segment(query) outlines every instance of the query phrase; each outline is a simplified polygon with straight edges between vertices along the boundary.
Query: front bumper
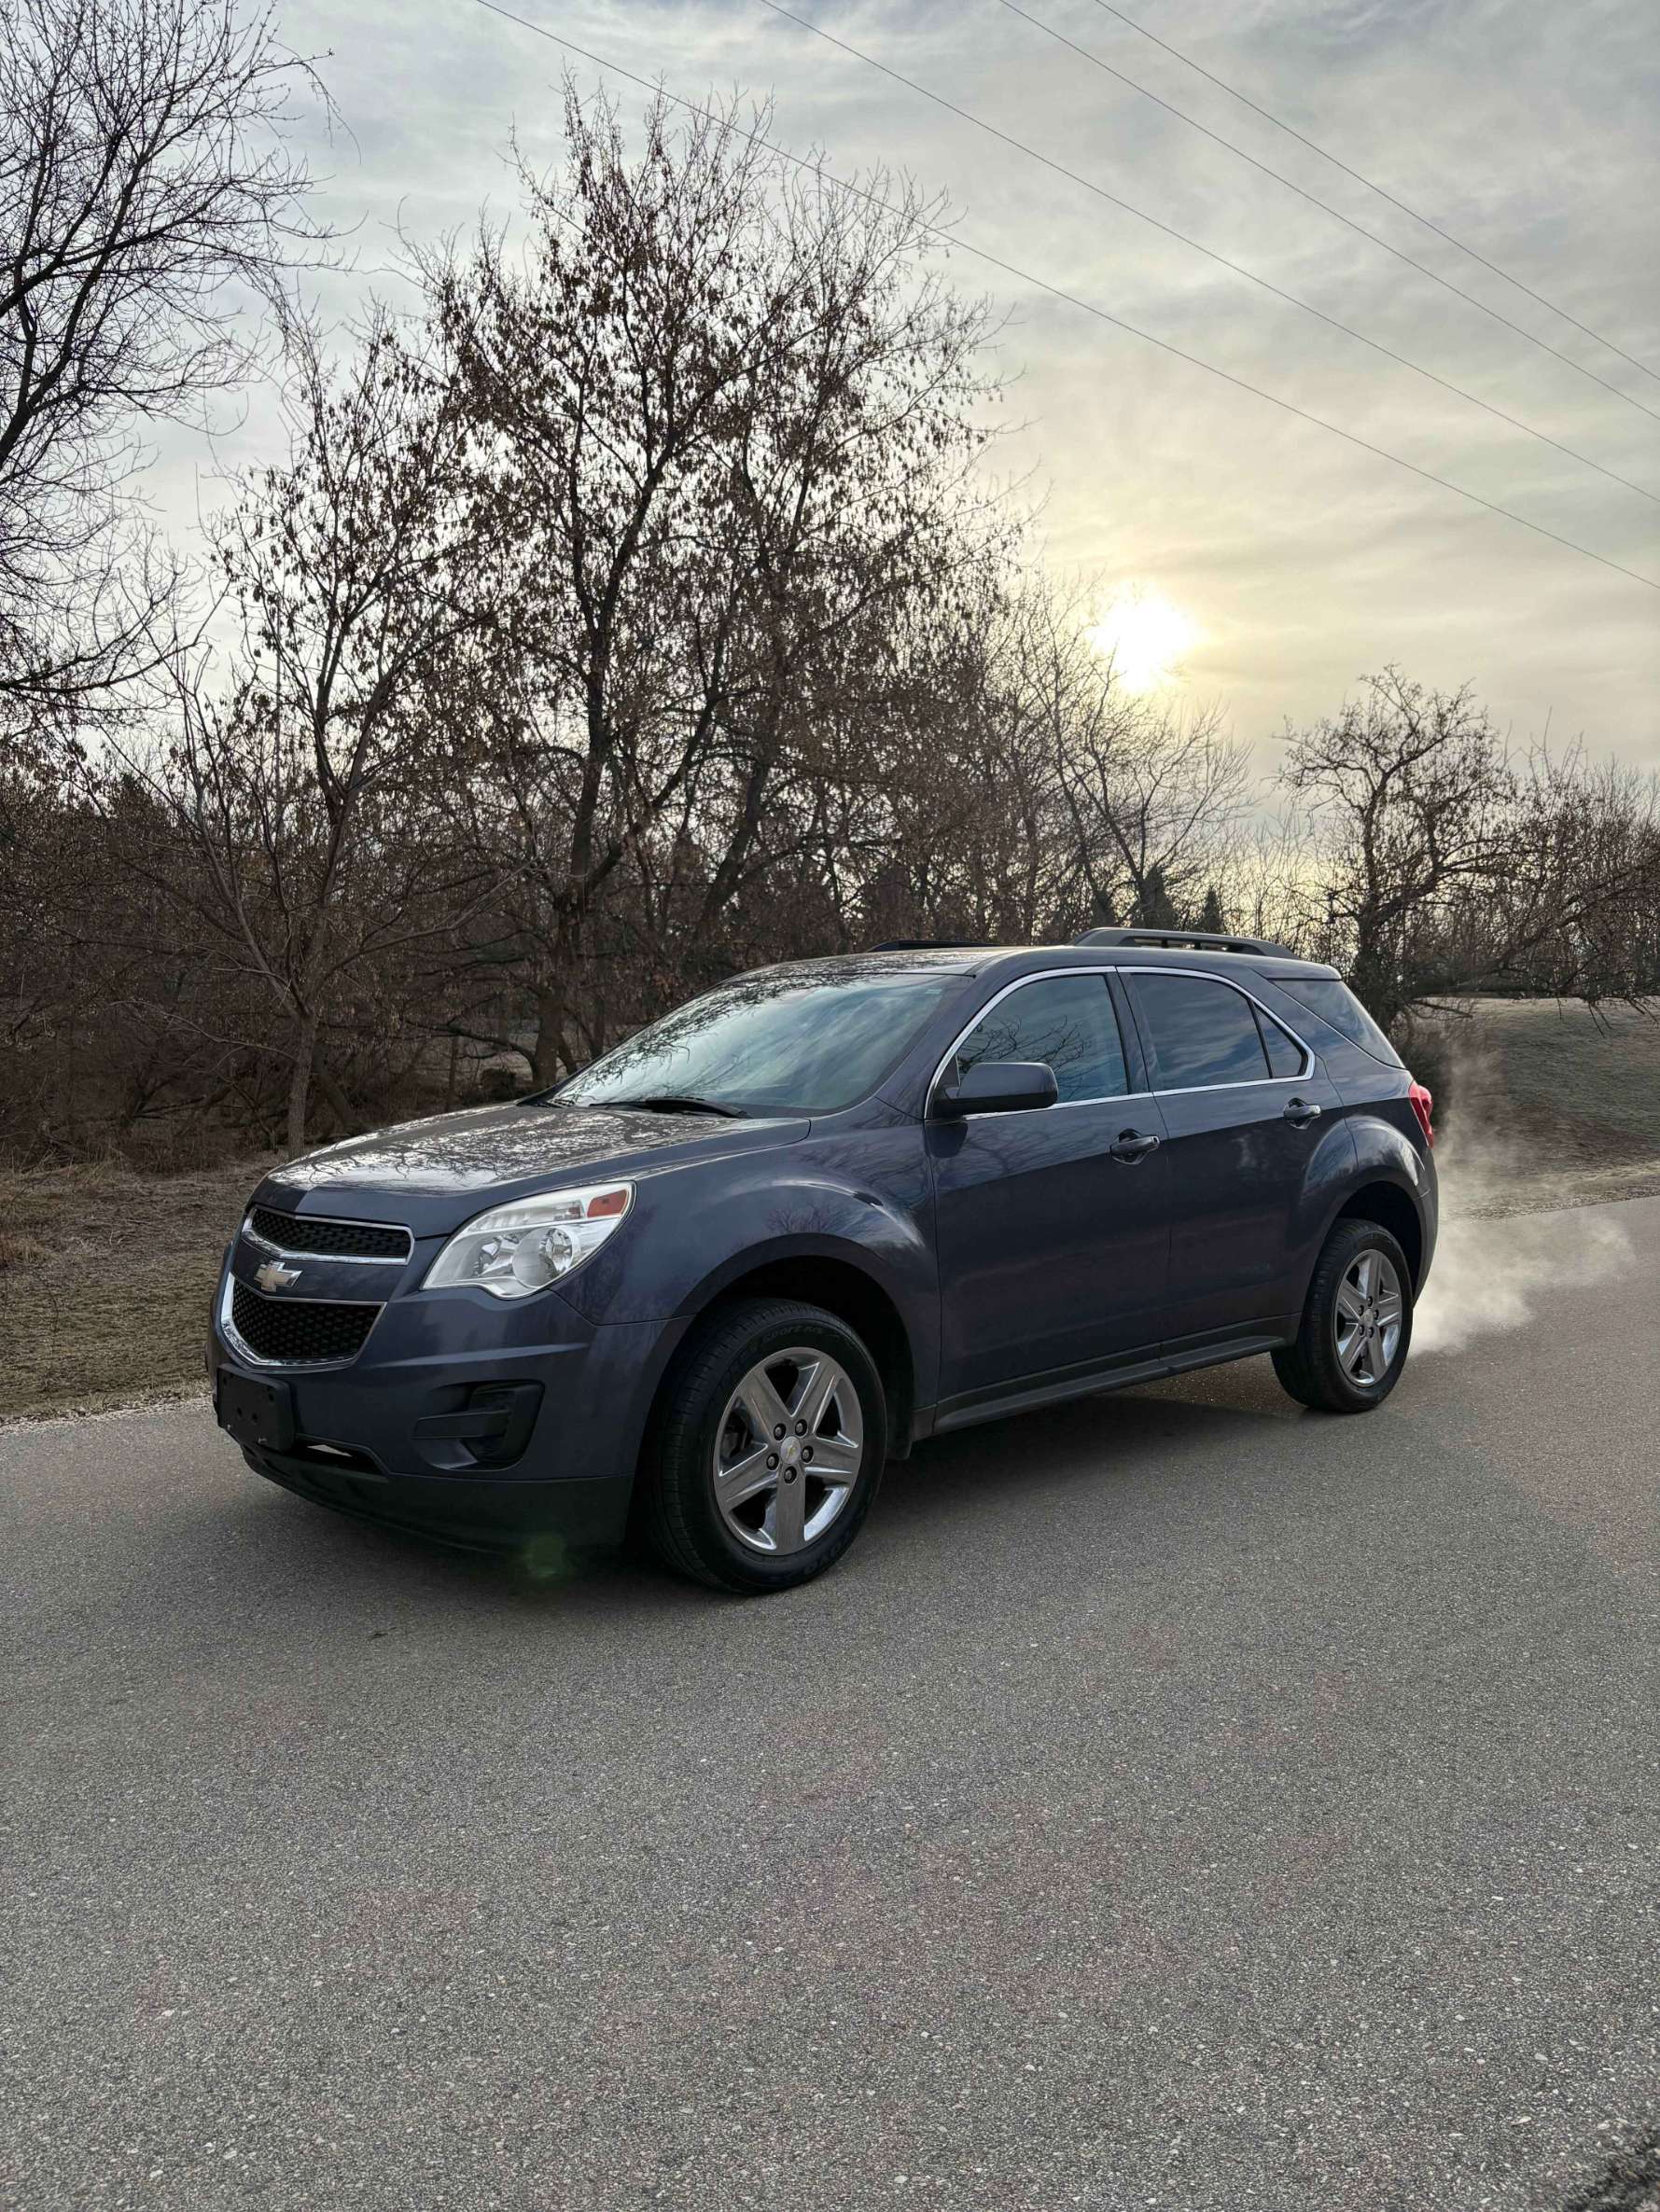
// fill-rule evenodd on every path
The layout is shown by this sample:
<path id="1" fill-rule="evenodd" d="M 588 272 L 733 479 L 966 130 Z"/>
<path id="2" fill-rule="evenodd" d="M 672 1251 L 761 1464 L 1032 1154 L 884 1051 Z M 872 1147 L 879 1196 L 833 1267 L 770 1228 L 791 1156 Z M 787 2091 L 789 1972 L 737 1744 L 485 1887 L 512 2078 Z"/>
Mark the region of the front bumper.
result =
<path id="1" fill-rule="evenodd" d="M 626 1534 L 633 1494 L 633 1476 L 509 1481 L 470 1478 L 387 1476 L 356 1464 L 330 1463 L 315 1449 L 285 1454 L 244 1447 L 243 1456 L 252 1470 L 309 1501 L 357 1519 L 467 1550 L 522 1555 L 550 1565 L 567 1552 L 617 1546 Z"/>
<path id="2" fill-rule="evenodd" d="M 214 1308 L 208 1359 L 216 1412 L 225 1426 L 220 1378 L 232 1375 L 282 1385 L 286 1414 L 278 1436 L 231 1432 L 253 1470 L 310 1500 L 345 1513 L 474 1548 L 516 1551 L 549 1537 L 568 1547 L 609 1545 L 625 1535 L 646 1414 L 681 1325 L 657 1322 L 593 1325 L 554 1292 L 510 1305 L 477 1290 L 416 1291 L 431 1253 L 421 1248 L 371 1282 L 365 1270 L 332 1277 L 328 1262 L 306 1263 L 304 1289 L 323 1299 L 383 1291 L 385 1300 L 356 1356 L 336 1364 L 280 1364 L 256 1360 L 230 1317 L 231 1284 L 251 1285 L 261 1253 L 240 1239 L 228 1254 Z"/>

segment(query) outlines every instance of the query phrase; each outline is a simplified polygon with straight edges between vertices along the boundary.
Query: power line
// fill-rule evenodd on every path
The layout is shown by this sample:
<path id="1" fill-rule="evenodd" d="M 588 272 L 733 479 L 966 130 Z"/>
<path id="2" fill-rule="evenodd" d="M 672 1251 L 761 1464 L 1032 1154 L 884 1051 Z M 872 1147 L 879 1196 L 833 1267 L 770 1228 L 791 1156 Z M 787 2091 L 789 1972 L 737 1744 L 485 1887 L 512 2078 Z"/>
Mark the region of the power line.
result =
<path id="1" fill-rule="evenodd" d="M 1658 506 L 1660 494 L 1598 462 L 1330 314 L 1254 271 L 1210 247 L 900 71 L 893 68 L 774 0 L 760 0 L 760 4 L 948 112 L 1120 209 L 1374 352 Z"/>
<path id="2" fill-rule="evenodd" d="M 1069 38 L 1011 0 L 1000 0 L 1000 4 L 1091 64 L 1147 99 L 1314 206 L 1508 329 L 1652 419 L 1660 422 L 1660 411 L 1653 409 L 1442 274 L 1279 172 Z"/>
<path id="3" fill-rule="evenodd" d="M 1104 309 L 967 241 L 943 226 L 918 220 L 917 229 L 940 242 L 1137 338 L 1440 488 L 1658 592 L 1659 582 L 1378 445 L 1132 324 Z M 828 169 L 739 126 L 712 108 L 669 90 L 500 5 L 500 0 L 474 0 L 474 4 L 539 36 L 593 64 L 690 112 L 818 179 L 822 183 L 893 216 L 900 212 L 877 193 L 839 177 Z"/>
<path id="4" fill-rule="evenodd" d="M 1419 211 L 1302 132 L 1106 0 L 1095 0 L 1097 6 L 1268 121 L 1497 275 L 1649 377 L 1660 382 L 1660 374 Z"/>

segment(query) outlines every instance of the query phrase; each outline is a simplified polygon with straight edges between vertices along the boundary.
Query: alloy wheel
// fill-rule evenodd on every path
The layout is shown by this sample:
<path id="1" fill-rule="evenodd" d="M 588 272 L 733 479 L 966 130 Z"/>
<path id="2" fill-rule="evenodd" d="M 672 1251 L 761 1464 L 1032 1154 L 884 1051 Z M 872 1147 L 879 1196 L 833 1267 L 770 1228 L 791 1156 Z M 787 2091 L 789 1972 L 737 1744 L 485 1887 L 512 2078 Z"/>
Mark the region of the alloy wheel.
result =
<path id="1" fill-rule="evenodd" d="M 1378 1249 L 1366 1249 L 1358 1254 L 1345 1274 L 1337 1293 L 1332 1319 L 1338 1363 L 1351 1383 L 1363 1390 L 1384 1382 L 1395 1358 L 1401 1337 L 1404 1307 L 1400 1279 L 1390 1260 Z"/>
<path id="2" fill-rule="evenodd" d="M 722 1521 L 734 1538 L 752 1551 L 774 1556 L 802 1551 L 824 1534 L 848 1503 L 863 1462 L 863 1412 L 847 1371 L 822 1350 L 802 1346 L 769 1354 L 743 1377 L 728 1401 L 717 1433 L 713 1463 L 714 1495 Z"/>

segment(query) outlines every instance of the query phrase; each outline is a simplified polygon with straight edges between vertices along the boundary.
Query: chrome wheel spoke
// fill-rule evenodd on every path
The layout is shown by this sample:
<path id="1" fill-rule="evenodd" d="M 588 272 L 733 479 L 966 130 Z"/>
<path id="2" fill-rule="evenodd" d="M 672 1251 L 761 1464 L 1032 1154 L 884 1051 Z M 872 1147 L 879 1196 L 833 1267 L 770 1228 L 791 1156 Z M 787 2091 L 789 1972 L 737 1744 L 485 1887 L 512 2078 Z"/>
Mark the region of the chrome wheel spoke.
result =
<path id="1" fill-rule="evenodd" d="M 826 1356 L 811 1370 L 803 1370 L 793 1398 L 791 1412 L 796 1420 L 804 1421 L 808 1437 L 815 1436 L 837 1388 L 846 1381 L 839 1367 Z"/>
<path id="2" fill-rule="evenodd" d="M 1346 1276 L 1337 1292 L 1337 1302 L 1340 1313 L 1351 1321 L 1359 1322 L 1364 1310 L 1364 1301 L 1350 1280 Z"/>
<path id="3" fill-rule="evenodd" d="M 735 1458 L 718 1465 L 716 1474 L 717 1494 L 725 1509 L 734 1507 L 776 1482 L 776 1469 L 767 1465 L 771 1449 L 770 1442 L 758 1445 Z"/>
<path id="4" fill-rule="evenodd" d="M 778 1482 L 772 1513 L 774 1544 L 779 1551 L 798 1550 L 802 1544 L 805 1520 L 804 1482 L 799 1472 L 793 1470 Z"/>
<path id="5" fill-rule="evenodd" d="M 856 1440 L 842 1436 L 821 1437 L 815 1440 L 813 1448 L 812 1472 L 829 1484 L 850 1483 L 858 1474 L 863 1449 Z"/>
<path id="6" fill-rule="evenodd" d="M 738 1398 L 759 1440 L 775 1438 L 787 1432 L 790 1422 L 789 1409 L 769 1376 L 764 1365 L 754 1368 L 739 1386 Z"/>

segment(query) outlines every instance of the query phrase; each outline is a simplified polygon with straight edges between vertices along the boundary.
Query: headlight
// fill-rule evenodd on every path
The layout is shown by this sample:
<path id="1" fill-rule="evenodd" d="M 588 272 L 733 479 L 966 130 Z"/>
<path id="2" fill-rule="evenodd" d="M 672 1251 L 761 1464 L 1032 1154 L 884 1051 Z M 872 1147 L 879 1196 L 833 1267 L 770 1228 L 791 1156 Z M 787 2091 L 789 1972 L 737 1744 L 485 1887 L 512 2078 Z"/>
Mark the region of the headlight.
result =
<path id="1" fill-rule="evenodd" d="M 526 1298 L 570 1273 L 594 1253 L 617 1229 L 632 1205 L 633 1184 L 613 1183 L 534 1197 L 482 1213 L 449 1239 L 425 1276 L 423 1288 L 473 1285 L 504 1299 Z"/>

